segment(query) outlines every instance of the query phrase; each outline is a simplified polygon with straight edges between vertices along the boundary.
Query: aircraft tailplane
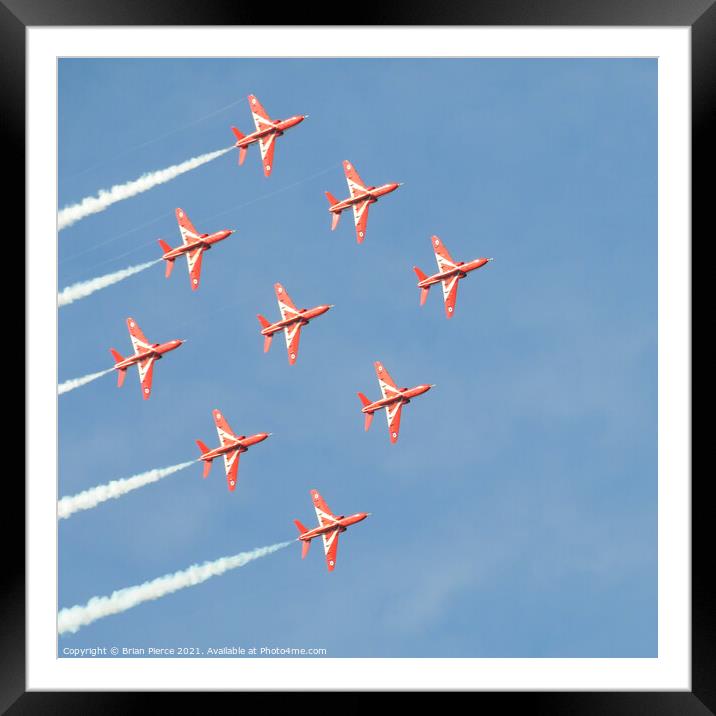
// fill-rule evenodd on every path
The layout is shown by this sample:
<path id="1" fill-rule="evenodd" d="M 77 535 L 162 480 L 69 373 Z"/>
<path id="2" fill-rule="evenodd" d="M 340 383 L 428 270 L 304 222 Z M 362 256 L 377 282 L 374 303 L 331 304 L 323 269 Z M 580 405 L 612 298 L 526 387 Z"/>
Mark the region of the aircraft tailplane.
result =
<path id="1" fill-rule="evenodd" d="M 299 520 L 294 520 L 294 524 L 295 524 L 298 530 L 300 535 L 302 535 L 309 531 L 308 530 Z"/>
<path id="2" fill-rule="evenodd" d="M 202 477 L 205 478 L 208 476 L 211 468 L 212 462 L 211 460 L 205 460 L 203 468 L 203 473 Z M 202 454 L 202 456 L 208 452 L 209 452 L 209 448 L 200 440 L 196 440 L 196 443 L 200 450 Z"/>
<path id="3" fill-rule="evenodd" d="M 365 421 L 364 425 L 365 431 L 368 431 L 371 425 L 374 413 L 370 412 L 365 414 Z M 370 404 L 370 400 L 366 396 L 360 392 L 356 393 L 364 407 Z"/>
<path id="4" fill-rule="evenodd" d="M 166 263 L 165 272 L 165 277 L 169 278 L 172 272 L 174 265 L 174 259 L 165 259 Z M 172 250 L 172 247 L 167 244 L 164 240 L 158 238 L 158 242 L 164 254 Z"/>
<path id="5" fill-rule="evenodd" d="M 273 334 L 264 336 L 264 353 L 268 352 L 270 348 Z M 271 325 L 269 321 L 264 317 L 258 313 L 257 317 L 263 329 L 267 328 Z"/>
<path id="6" fill-rule="evenodd" d="M 421 306 L 425 304 L 429 291 L 429 286 L 427 287 L 421 287 L 420 300 L 420 304 Z M 419 282 L 423 281 L 429 277 L 417 267 L 412 268 L 416 274 L 418 278 Z"/>

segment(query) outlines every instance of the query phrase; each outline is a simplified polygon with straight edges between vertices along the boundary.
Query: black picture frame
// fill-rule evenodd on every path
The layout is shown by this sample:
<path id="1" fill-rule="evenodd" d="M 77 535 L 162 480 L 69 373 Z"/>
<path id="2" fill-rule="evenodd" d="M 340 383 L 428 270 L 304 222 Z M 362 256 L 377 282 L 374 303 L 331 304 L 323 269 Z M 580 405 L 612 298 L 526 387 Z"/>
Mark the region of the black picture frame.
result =
<path id="1" fill-rule="evenodd" d="M 371 7 L 371 18 L 376 25 L 689 26 L 692 33 L 692 231 L 706 235 L 707 213 L 713 200 L 710 178 L 716 163 L 710 135 L 716 108 L 716 0 L 515 0 L 429 3 L 385 2 Z M 14 178 L 4 186 L 11 208 L 25 204 L 25 31 L 28 26 L 145 25 L 270 25 L 275 8 L 216 0 L 191 3 L 169 0 L 0 0 L 0 95 L 6 177 Z M 716 594 L 708 575 L 712 561 L 710 541 L 712 503 L 709 499 L 710 475 L 692 474 L 692 692 L 592 692 L 476 693 L 480 707 L 497 698 L 500 705 L 540 714 L 707 714 L 716 712 Z M 0 591 L 0 713 L 18 714 L 83 713 L 124 714 L 165 701 L 169 693 L 103 692 L 25 692 L 25 566 L 22 553 L 15 546 L 24 530 L 24 511 L 16 510 L 16 521 L 3 523 L 7 578 Z M 326 25 L 325 18 L 335 18 L 335 4 L 329 14 L 319 6 L 302 4 L 281 6 L 282 25 Z M 14 505 L 25 504 L 25 486 L 7 471 L 5 485 Z M 24 235 L 24 212 L 14 210 L 9 218 L 14 236 Z M 193 694 L 179 694 L 185 708 L 194 700 Z M 33 376 L 25 374 L 25 386 Z"/>

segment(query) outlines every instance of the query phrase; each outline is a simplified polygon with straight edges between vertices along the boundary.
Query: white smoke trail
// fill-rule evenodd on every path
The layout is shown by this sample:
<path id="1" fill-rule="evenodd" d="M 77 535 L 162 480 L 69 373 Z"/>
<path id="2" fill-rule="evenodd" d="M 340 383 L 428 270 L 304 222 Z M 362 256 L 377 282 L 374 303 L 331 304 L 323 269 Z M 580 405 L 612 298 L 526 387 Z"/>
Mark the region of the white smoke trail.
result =
<path id="1" fill-rule="evenodd" d="M 107 287 L 125 279 L 150 267 L 161 261 L 163 259 L 158 259 L 153 261 L 133 266 L 108 274 L 88 280 L 75 283 L 63 289 L 58 295 L 58 305 L 60 307 L 71 304 L 75 301 L 86 297 L 97 291 Z"/>
<path id="2" fill-rule="evenodd" d="M 125 611 L 144 602 L 160 598 L 181 589 L 199 584 L 213 577 L 218 576 L 229 570 L 239 568 L 254 560 L 268 555 L 286 547 L 296 540 L 291 540 L 212 561 L 193 565 L 186 569 L 172 574 L 166 575 L 145 583 L 115 591 L 109 596 L 91 598 L 86 605 L 78 605 L 60 610 L 58 617 L 58 633 L 74 632 L 98 619 Z"/>
<path id="3" fill-rule="evenodd" d="M 113 370 L 113 368 L 112 368 L 96 373 L 86 375 L 82 377 L 65 381 L 58 386 L 58 395 L 71 391 L 97 379 L 107 374 Z"/>
<path id="4" fill-rule="evenodd" d="M 115 203 L 134 196 L 173 179 L 184 173 L 199 167 L 233 150 L 233 146 L 198 156 L 168 168 L 147 173 L 134 180 L 125 183 L 112 186 L 109 190 L 100 190 L 96 196 L 87 197 L 78 203 L 65 207 L 58 212 L 58 231 L 63 229 L 92 214 L 100 212 Z"/>
<path id="5" fill-rule="evenodd" d="M 168 467 L 150 470 L 127 478 L 113 480 L 108 483 L 91 488 L 75 495 L 62 497 L 58 502 L 58 518 L 67 518 L 78 511 L 90 509 L 107 500 L 117 498 L 146 485 L 156 482 L 193 464 L 195 460 Z"/>

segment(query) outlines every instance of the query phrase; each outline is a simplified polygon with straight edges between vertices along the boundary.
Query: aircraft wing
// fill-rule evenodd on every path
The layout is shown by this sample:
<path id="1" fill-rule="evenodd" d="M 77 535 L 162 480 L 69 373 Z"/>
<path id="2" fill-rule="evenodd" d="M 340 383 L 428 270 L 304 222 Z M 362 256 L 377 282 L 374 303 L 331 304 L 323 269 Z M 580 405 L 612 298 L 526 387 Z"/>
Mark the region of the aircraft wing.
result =
<path id="1" fill-rule="evenodd" d="M 387 398 L 394 397 L 399 392 L 396 384 L 388 372 L 380 362 L 376 361 L 374 364 L 381 391 L 383 398 Z"/>
<path id="2" fill-rule="evenodd" d="M 287 347 L 289 364 L 293 365 L 297 358 L 301 330 L 302 326 L 300 322 L 285 327 L 284 332 Z"/>
<path id="3" fill-rule="evenodd" d="M 133 318 L 129 317 L 127 320 L 127 325 L 135 354 L 141 350 L 151 349 L 151 345 Z"/>
<path id="4" fill-rule="evenodd" d="M 299 312 L 295 305 L 288 294 L 285 289 L 280 283 L 276 283 L 274 286 L 276 296 L 281 314 L 282 320 L 295 317 Z"/>
<path id="5" fill-rule="evenodd" d="M 432 243 L 439 272 L 444 272 L 454 269 L 457 265 L 440 239 L 436 236 L 431 236 Z"/>
<path id="6" fill-rule="evenodd" d="M 459 277 L 455 275 L 448 279 L 442 280 L 441 283 L 443 292 L 446 315 L 448 319 L 452 317 L 455 308 L 457 291 L 459 281 Z"/>
<path id="7" fill-rule="evenodd" d="M 142 392 L 143 397 L 145 400 L 150 397 L 153 377 L 153 369 L 156 358 L 152 356 L 139 361 L 137 364 Z"/>
<path id="8" fill-rule="evenodd" d="M 357 243 L 362 243 L 365 237 L 365 233 L 367 226 L 369 207 L 371 202 L 367 200 L 352 205 L 356 230 Z"/>
<path id="9" fill-rule="evenodd" d="M 341 530 L 337 529 L 327 534 L 323 534 L 322 536 L 328 570 L 332 571 L 334 570 L 337 556 L 338 543 L 340 531 Z"/>
<path id="10" fill-rule="evenodd" d="M 215 409 L 212 413 L 214 418 L 219 439 L 222 446 L 229 442 L 233 442 L 237 437 L 220 411 Z"/>
<path id="11" fill-rule="evenodd" d="M 186 244 L 196 240 L 201 237 L 182 208 L 177 208 L 175 212 L 176 217 L 183 243 Z"/>
<path id="12" fill-rule="evenodd" d="M 325 502 L 317 490 L 311 490 L 311 494 L 318 521 L 321 527 L 322 526 L 335 523 L 335 516 Z"/>
<path id="13" fill-rule="evenodd" d="M 273 126 L 273 122 L 270 117 L 257 98 L 253 95 L 249 95 L 248 97 L 250 108 L 255 125 L 257 131 L 261 131 Z"/>
<path id="14" fill-rule="evenodd" d="M 238 480 L 237 477 L 240 455 L 240 449 L 223 455 L 226 474 L 227 484 L 229 491 L 234 491 Z"/>
<path id="15" fill-rule="evenodd" d="M 386 407 L 386 414 L 389 430 L 390 440 L 393 444 L 397 442 L 400 428 L 400 422 L 403 403 L 402 402 L 398 402 Z"/>
<path id="16" fill-rule="evenodd" d="M 354 166 L 348 161 L 344 159 L 343 166 L 351 198 L 365 191 L 367 187 L 360 177 Z"/>
<path id="17" fill-rule="evenodd" d="M 259 144 L 262 160 L 265 177 L 270 176 L 273 166 L 273 158 L 276 139 L 277 134 L 273 133 L 259 139 Z"/>
<path id="18" fill-rule="evenodd" d="M 201 247 L 187 252 L 186 255 L 191 286 L 192 290 L 197 290 L 199 286 L 201 273 L 202 259 L 205 248 Z"/>

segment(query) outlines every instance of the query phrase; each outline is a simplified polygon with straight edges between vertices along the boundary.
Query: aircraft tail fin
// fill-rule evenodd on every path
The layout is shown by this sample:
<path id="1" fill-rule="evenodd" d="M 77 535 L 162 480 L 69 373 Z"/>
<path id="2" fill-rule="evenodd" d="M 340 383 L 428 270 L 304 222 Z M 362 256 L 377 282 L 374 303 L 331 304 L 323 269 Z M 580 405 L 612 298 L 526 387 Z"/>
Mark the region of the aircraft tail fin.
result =
<path id="1" fill-rule="evenodd" d="M 126 368 L 122 369 L 118 369 L 118 379 L 117 386 L 122 387 L 124 380 L 126 376 Z M 112 348 L 109 349 L 116 363 L 123 361 L 124 359 L 122 355 L 119 352 Z"/>
<path id="2" fill-rule="evenodd" d="M 421 306 L 425 304 L 429 291 L 429 286 L 427 287 L 421 287 L 420 300 L 420 304 Z M 429 277 L 418 267 L 412 267 L 417 276 L 420 283 Z"/>
<path id="3" fill-rule="evenodd" d="M 212 462 L 211 460 L 204 461 L 203 472 L 202 477 L 205 478 L 208 476 L 211 468 Z M 209 452 L 209 448 L 200 440 L 196 440 L 196 443 L 199 448 L 201 452 L 202 456 L 208 452 Z"/>
<path id="4" fill-rule="evenodd" d="M 302 543 L 302 551 L 301 558 L 304 559 L 308 553 L 310 548 L 311 542 L 310 540 L 303 540 Z M 300 535 L 305 534 L 309 530 L 298 520 L 294 520 L 294 524 L 295 524 L 298 530 Z"/>
<path id="5" fill-rule="evenodd" d="M 270 348 L 273 335 L 265 335 L 264 338 L 264 353 L 268 352 Z M 258 313 L 257 317 L 263 329 L 267 328 L 271 325 L 269 321 L 264 317 Z"/>
<path id="6" fill-rule="evenodd" d="M 298 530 L 300 535 L 302 535 L 309 531 L 308 530 L 299 520 L 294 520 L 294 524 L 295 524 Z"/>
<path id="7" fill-rule="evenodd" d="M 247 151 L 247 146 L 239 146 L 238 161 L 239 165 L 243 165 L 246 157 Z M 233 126 L 230 128 L 238 141 L 242 140 L 246 136 L 237 128 Z"/>
<path id="8" fill-rule="evenodd" d="M 169 278 L 172 272 L 174 265 L 174 259 L 165 259 L 166 263 L 165 272 L 165 277 Z M 168 243 L 161 239 L 158 239 L 158 242 L 164 254 L 172 250 L 172 247 L 168 245 Z"/>
<path id="9" fill-rule="evenodd" d="M 341 212 L 340 211 L 336 212 L 332 212 L 331 230 L 335 230 L 340 220 Z M 330 192 L 326 191 L 325 194 L 328 200 L 330 207 L 332 207 L 338 203 L 338 201 Z"/>
<path id="10" fill-rule="evenodd" d="M 364 427 L 365 431 L 368 431 L 371 425 L 374 413 L 370 412 L 365 414 L 365 420 Z M 370 400 L 366 396 L 360 392 L 356 393 L 364 407 L 370 404 Z"/>
<path id="11" fill-rule="evenodd" d="M 332 216 L 331 225 L 331 231 L 335 230 L 340 220 L 341 212 L 337 211 L 338 212 L 331 212 Z M 338 203 L 338 201 L 330 192 L 326 191 L 325 194 L 328 200 L 330 207 L 332 207 Z"/>

